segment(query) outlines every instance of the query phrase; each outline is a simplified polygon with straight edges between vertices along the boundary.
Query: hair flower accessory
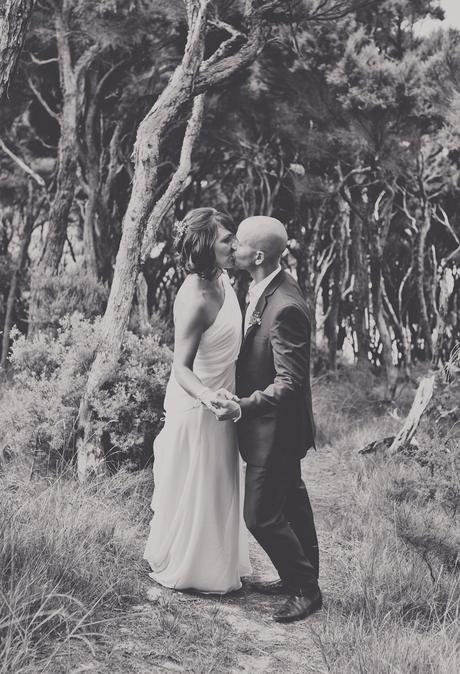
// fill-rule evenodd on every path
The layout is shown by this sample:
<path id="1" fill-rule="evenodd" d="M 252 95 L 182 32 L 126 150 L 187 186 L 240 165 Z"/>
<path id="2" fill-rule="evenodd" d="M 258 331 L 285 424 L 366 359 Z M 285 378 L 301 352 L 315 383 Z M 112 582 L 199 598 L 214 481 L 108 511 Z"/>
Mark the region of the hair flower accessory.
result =
<path id="1" fill-rule="evenodd" d="M 183 237 L 188 228 L 188 225 L 186 220 L 181 220 L 183 221 L 177 221 L 174 228 L 176 233 L 176 241 L 180 241 Z"/>
<path id="2" fill-rule="evenodd" d="M 251 327 L 256 326 L 260 326 L 261 324 L 261 316 L 260 312 L 256 311 L 251 315 L 250 320 L 248 325 L 248 329 Z"/>

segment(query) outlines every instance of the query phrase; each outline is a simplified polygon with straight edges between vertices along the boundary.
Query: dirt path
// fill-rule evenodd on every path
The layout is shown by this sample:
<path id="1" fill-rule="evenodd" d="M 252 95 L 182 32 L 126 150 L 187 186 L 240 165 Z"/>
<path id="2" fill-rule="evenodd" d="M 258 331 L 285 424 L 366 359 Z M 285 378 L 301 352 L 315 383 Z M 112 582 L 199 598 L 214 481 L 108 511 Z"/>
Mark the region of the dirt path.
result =
<path id="1" fill-rule="evenodd" d="M 303 464 L 304 476 L 315 513 L 321 549 L 321 569 L 320 580 L 325 606 L 322 611 L 303 621 L 287 625 L 281 625 L 273 621 L 272 615 L 282 599 L 262 596 L 245 588 L 231 596 L 222 599 L 168 591 L 152 584 L 146 587 L 147 601 L 120 615 L 107 631 L 105 654 L 66 671 L 74 674 L 93 671 L 99 674 L 119 674 L 126 672 L 141 674 L 169 671 L 218 672 L 296 672 L 319 674 L 328 671 L 322 655 L 319 635 L 323 632 L 327 613 L 328 598 L 334 590 L 331 535 L 333 518 L 341 508 L 343 492 L 347 488 L 346 475 L 339 456 L 329 447 L 317 452 L 310 452 Z M 195 650 L 190 666 L 184 665 L 184 654 L 180 653 L 181 645 L 189 649 L 189 641 L 175 622 L 179 616 L 184 624 L 184 610 L 194 622 L 204 615 L 210 616 L 209 629 L 221 629 L 218 624 L 230 625 L 236 634 L 231 641 L 231 666 L 219 664 L 219 656 L 209 659 L 209 653 L 203 653 L 202 666 Z M 267 578 L 276 576 L 274 570 L 265 554 L 252 539 L 250 552 L 255 575 Z M 158 622 L 162 623 L 161 639 L 158 630 Z M 202 649 L 213 649 L 207 642 Z M 215 644 L 218 650 L 219 639 L 217 635 Z"/>

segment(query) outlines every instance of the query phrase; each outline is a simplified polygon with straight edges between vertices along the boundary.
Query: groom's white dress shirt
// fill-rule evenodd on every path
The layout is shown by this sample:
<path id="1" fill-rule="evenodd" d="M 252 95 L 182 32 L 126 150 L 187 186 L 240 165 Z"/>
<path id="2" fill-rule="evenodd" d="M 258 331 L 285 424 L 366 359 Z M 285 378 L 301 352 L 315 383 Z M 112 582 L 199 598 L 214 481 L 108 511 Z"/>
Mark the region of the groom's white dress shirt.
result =
<path id="1" fill-rule="evenodd" d="M 281 270 L 281 264 L 276 269 L 261 281 L 257 283 L 252 282 L 249 287 L 248 292 L 248 297 L 249 301 L 246 309 L 245 318 L 244 331 L 246 332 L 249 326 L 250 320 L 258 302 L 262 294 L 272 280 Z"/>

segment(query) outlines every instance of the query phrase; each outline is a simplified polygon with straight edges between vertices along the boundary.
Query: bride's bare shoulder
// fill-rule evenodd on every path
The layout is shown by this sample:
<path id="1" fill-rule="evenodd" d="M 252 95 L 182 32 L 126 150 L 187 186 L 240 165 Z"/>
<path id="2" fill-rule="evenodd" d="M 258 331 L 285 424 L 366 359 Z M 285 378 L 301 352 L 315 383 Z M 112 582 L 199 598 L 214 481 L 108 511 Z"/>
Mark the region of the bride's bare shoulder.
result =
<path id="1" fill-rule="evenodd" d="M 175 301 L 175 309 L 187 307 L 197 309 L 201 306 L 205 307 L 208 302 L 208 292 L 201 279 L 195 274 L 187 276 L 178 291 Z"/>

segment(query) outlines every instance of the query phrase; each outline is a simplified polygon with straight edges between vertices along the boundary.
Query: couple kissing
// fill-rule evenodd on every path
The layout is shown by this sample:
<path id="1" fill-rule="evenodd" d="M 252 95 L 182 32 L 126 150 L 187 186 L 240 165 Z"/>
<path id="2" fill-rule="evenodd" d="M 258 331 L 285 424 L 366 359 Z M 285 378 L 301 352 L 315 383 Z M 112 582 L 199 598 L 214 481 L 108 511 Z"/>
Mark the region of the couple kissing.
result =
<path id="1" fill-rule="evenodd" d="M 248 529 L 273 563 L 280 579 L 271 583 L 251 582 L 251 590 L 284 598 L 273 618 L 280 623 L 305 618 L 323 605 L 318 583 L 319 563 L 318 544 L 311 505 L 301 474 L 301 460 L 315 443 L 310 383 L 310 324 L 306 303 L 294 278 L 281 267 L 281 257 L 288 243 L 284 225 L 273 217 L 259 216 L 245 218 L 236 229 L 230 217 L 212 208 L 198 208 L 189 212 L 178 227 L 177 252 L 186 276 L 174 302 L 174 360 L 165 398 L 165 425 L 154 442 L 154 487 L 150 532 L 144 554 L 152 570 L 151 579 L 168 588 L 224 595 L 242 587 L 241 578 L 251 574 L 248 550 Z M 226 271 L 234 267 L 247 271 L 252 278 L 244 317 Z"/>

